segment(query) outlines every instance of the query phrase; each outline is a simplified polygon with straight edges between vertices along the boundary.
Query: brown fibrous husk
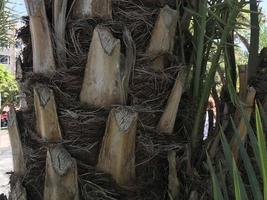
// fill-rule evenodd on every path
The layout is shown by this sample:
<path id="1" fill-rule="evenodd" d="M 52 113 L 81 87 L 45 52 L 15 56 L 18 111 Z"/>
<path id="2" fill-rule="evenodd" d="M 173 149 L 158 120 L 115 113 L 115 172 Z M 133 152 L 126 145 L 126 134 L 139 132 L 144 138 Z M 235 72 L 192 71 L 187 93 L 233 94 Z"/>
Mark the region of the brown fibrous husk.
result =
<path id="1" fill-rule="evenodd" d="M 191 97 L 184 94 L 181 101 L 173 136 L 165 136 L 158 132 L 156 127 L 165 106 L 178 72 L 182 69 L 175 54 L 170 57 L 170 66 L 159 72 L 155 72 L 149 68 L 151 60 L 145 53 L 159 10 L 158 5 L 145 5 L 140 1 L 114 0 L 113 5 L 113 20 L 90 19 L 82 20 L 73 20 L 69 15 L 66 31 L 67 55 L 66 66 L 58 66 L 58 71 L 51 77 L 45 77 L 31 72 L 32 66 L 31 44 L 28 23 L 22 30 L 19 35 L 26 44 L 23 54 L 23 63 L 24 77 L 20 84 L 27 97 L 29 107 L 27 111 L 19 111 L 18 116 L 27 168 L 23 183 L 27 191 L 28 199 L 42 199 L 43 193 L 46 153 L 48 142 L 40 139 L 36 133 L 33 100 L 33 87 L 36 83 L 45 85 L 54 90 L 59 120 L 63 135 L 63 145 L 77 161 L 79 179 L 80 199 L 99 199 L 161 200 L 168 197 L 167 186 L 168 169 L 167 152 L 174 149 L 177 153 L 179 162 L 177 169 L 184 169 L 178 174 L 183 184 L 183 191 L 179 197 L 187 199 L 193 186 L 200 193 L 208 196 L 207 187 L 200 184 L 203 177 L 198 175 L 188 180 L 186 172 L 187 152 L 188 134 L 192 125 L 194 104 Z M 109 175 L 96 171 L 95 167 L 105 127 L 109 109 L 97 108 L 83 105 L 79 102 L 79 98 L 90 42 L 94 27 L 98 24 L 109 27 L 115 37 L 122 39 L 122 31 L 125 25 L 130 31 L 136 46 L 137 54 L 136 64 L 132 70 L 127 105 L 139 113 L 139 120 L 137 132 L 136 157 L 136 187 L 131 191 L 118 187 Z M 122 54 L 126 48 L 122 46 Z"/>

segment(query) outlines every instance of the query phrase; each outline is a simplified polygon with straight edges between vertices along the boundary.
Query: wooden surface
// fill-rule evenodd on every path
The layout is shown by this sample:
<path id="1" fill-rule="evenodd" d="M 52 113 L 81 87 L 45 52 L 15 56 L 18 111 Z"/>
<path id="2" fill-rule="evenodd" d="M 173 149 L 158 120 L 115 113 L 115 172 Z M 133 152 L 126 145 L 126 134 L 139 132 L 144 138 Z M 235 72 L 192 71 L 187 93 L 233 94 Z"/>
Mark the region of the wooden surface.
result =
<path id="1" fill-rule="evenodd" d="M 113 37 L 110 31 L 106 28 L 99 26 L 97 26 L 94 31 L 92 40 L 89 51 L 87 63 L 85 71 L 82 89 L 80 94 L 80 98 L 81 102 L 98 107 L 109 107 L 115 104 L 124 104 L 125 91 L 123 89 L 123 85 L 121 75 L 120 64 L 121 52 L 121 45 L 120 40 Z"/>
<path id="2" fill-rule="evenodd" d="M 96 17 L 104 19 L 112 19 L 112 1 L 110 0 L 76 0 L 73 11 L 73 17 L 76 18 L 81 19 L 92 18 Z"/>
<path id="3" fill-rule="evenodd" d="M 126 52 L 124 65 L 121 66 L 121 73 L 122 86 L 122 90 L 124 94 L 123 101 L 124 103 L 127 102 L 128 90 L 129 84 L 130 74 L 133 69 L 135 65 L 136 59 L 136 47 L 132 37 L 130 31 L 125 27 L 123 31 L 123 40 L 124 44 L 126 47 Z"/>
<path id="4" fill-rule="evenodd" d="M 157 20 L 152 32 L 152 34 L 149 45 L 147 49 L 147 54 L 152 57 L 156 57 L 167 53 L 172 53 L 174 46 L 175 38 L 175 34 L 177 25 L 178 15 L 176 10 L 172 9 L 167 5 L 161 9 Z M 158 71 L 158 70 L 162 70 L 164 66 L 163 65 L 164 61 L 162 59 L 164 58 L 161 58 L 161 60 L 156 59 L 155 63 L 152 64 L 152 68 Z"/>
<path id="5" fill-rule="evenodd" d="M 10 140 L 12 151 L 13 160 L 13 164 L 14 174 L 17 176 L 23 176 L 26 170 L 26 165 L 24 159 L 23 149 L 20 136 L 20 133 L 17 120 L 16 113 L 14 107 L 10 107 L 10 110 L 8 114 L 8 129 Z"/>
<path id="6" fill-rule="evenodd" d="M 119 107 L 111 110 L 107 121 L 105 133 L 102 143 L 97 166 L 97 169 L 105 172 L 106 173 L 111 174 L 114 179 L 120 186 L 125 187 L 129 187 L 133 185 L 135 180 L 135 145 L 136 133 L 138 114 L 124 107 Z"/>
<path id="7" fill-rule="evenodd" d="M 239 73 L 239 97 L 242 103 L 245 103 L 247 94 L 248 80 L 247 80 L 248 78 L 247 65 L 240 65 L 239 67 L 238 65 Z M 241 114 L 239 110 L 240 109 L 236 109 L 234 117 L 234 122 L 237 127 L 241 119 Z"/>
<path id="8" fill-rule="evenodd" d="M 168 134 L 172 134 L 173 132 L 174 127 L 178 110 L 181 98 L 183 91 L 184 84 L 186 76 L 186 75 L 185 71 L 180 71 L 178 74 L 174 85 L 168 100 L 167 104 L 161 117 L 158 126 L 158 128 L 160 132 Z"/>
<path id="9" fill-rule="evenodd" d="M 176 163 L 176 152 L 172 150 L 173 151 L 168 152 L 169 171 L 168 178 L 168 188 L 169 192 L 173 199 L 176 199 L 179 193 L 179 186 L 180 186 L 177 174 Z"/>
<path id="10" fill-rule="evenodd" d="M 68 0 L 54 0 L 53 9 L 53 17 L 54 31 L 56 47 L 57 60 L 58 64 L 62 67 L 65 65 L 66 59 L 66 44 L 65 35 L 66 25 L 67 15 L 66 17 L 67 6 Z"/>
<path id="11" fill-rule="evenodd" d="M 25 2 L 30 20 L 30 26 L 32 43 L 33 57 L 33 71 L 36 73 L 40 73 L 45 74 L 47 75 L 55 72 L 55 63 L 54 59 L 52 46 L 51 35 L 47 19 L 45 8 L 44 0 L 25 0 Z"/>
<path id="12" fill-rule="evenodd" d="M 45 185 L 44 190 L 44 200 L 79 200 L 78 178 L 77 175 L 77 167 L 76 162 L 71 156 L 65 149 L 62 145 L 54 145 L 49 147 L 47 152 L 46 167 Z"/>
<path id="13" fill-rule="evenodd" d="M 34 88 L 34 99 L 35 113 L 37 126 L 37 130 L 40 136 L 44 139 L 49 141 L 50 142 L 54 142 L 62 140 L 62 136 L 59 124 L 56 106 L 53 91 L 45 86 L 43 86 L 39 85 Z"/>
<path id="14" fill-rule="evenodd" d="M 248 120 L 250 120 L 251 115 L 254 109 L 254 102 L 256 94 L 256 90 L 252 87 L 249 87 L 247 93 L 245 104 L 245 114 Z M 240 124 L 239 122 L 239 127 L 238 127 L 241 137 L 241 139 L 244 139 L 247 134 L 247 130 L 245 124 L 244 119 L 241 119 Z"/>
<path id="15" fill-rule="evenodd" d="M 256 92 L 256 91 L 253 87 L 249 87 L 247 93 L 244 109 L 244 113 L 248 121 L 250 121 L 250 118 L 252 113 L 254 109 L 254 103 Z M 245 140 L 246 138 L 247 133 L 247 129 L 245 121 L 243 117 L 242 117 L 240 121 L 238 126 L 238 130 L 240 135 L 241 140 Z M 231 147 L 233 154 L 236 160 L 238 157 L 238 153 L 239 139 L 234 136 L 233 135 L 231 142 Z"/>
<path id="16" fill-rule="evenodd" d="M 239 86 L 240 84 L 239 91 L 239 96 L 242 102 L 245 102 L 247 93 L 247 81 L 248 83 L 247 66 L 245 65 L 241 65 L 243 66 L 239 66 Z"/>

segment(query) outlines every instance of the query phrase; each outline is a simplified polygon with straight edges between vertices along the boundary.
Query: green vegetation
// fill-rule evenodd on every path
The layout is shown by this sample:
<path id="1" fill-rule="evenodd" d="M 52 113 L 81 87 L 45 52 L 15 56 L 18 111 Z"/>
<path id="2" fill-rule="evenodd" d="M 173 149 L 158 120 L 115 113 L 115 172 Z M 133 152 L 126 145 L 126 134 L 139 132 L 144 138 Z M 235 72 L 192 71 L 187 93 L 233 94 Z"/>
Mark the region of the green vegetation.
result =
<path id="1" fill-rule="evenodd" d="M 0 0 L 0 47 L 4 47 L 8 46 L 11 42 L 14 42 L 10 36 L 10 31 L 14 26 L 14 21 L 12 18 L 12 13 L 11 11 L 6 5 L 8 1 L 6 0 Z"/>
<path id="2" fill-rule="evenodd" d="M 228 93 L 230 100 L 227 105 L 232 104 L 234 106 L 230 112 L 241 112 L 241 117 L 245 122 L 248 133 L 248 139 L 240 139 L 242 134 L 236 126 L 237 123 L 231 119 L 227 131 L 221 127 L 216 134 L 219 134 L 221 138 L 221 145 L 216 149 L 220 152 L 223 152 L 224 157 L 217 155 L 214 161 L 214 156 L 210 157 L 210 153 L 207 149 L 207 163 L 212 179 L 213 197 L 215 200 L 232 199 L 234 198 L 238 200 L 249 199 L 267 199 L 267 161 L 266 138 L 263 129 L 262 120 L 266 122 L 267 119 L 262 108 L 260 110 L 256 104 L 255 113 L 255 117 L 256 125 L 254 126 L 246 116 L 245 107 L 245 102 L 240 101 L 238 93 L 236 89 L 239 83 L 237 73 L 236 75 L 238 65 L 243 64 L 248 65 L 248 78 L 256 75 L 259 52 L 262 48 L 267 47 L 267 27 L 264 23 L 264 17 L 259 14 L 258 10 L 257 2 L 253 0 L 248 2 L 231 0 L 227 3 L 210 5 L 212 1 L 201 1 L 198 12 L 195 15 L 197 20 L 195 24 L 197 32 L 195 32 L 197 40 L 196 44 L 194 65 L 193 72 L 194 76 L 192 86 L 193 96 L 199 102 L 192 132 L 192 144 L 193 152 L 199 152 L 202 141 L 201 136 L 204 118 L 204 113 L 207 106 L 207 102 L 212 89 L 218 81 L 216 73 L 225 78 L 225 84 L 221 79 L 219 82 L 225 86 L 227 95 Z M 229 138 L 236 138 L 239 143 L 237 147 L 241 162 L 234 156 L 232 146 L 230 148 Z M 242 48 L 234 45 L 238 42 L 244 43 Z M 202 59 L 208 54 L 209 58 L 205 63 Z M 234 34 L 239 37 L 237 41 L 232 38 Z M 233 113 L 230 118 L 236 117 Z M 250 146 L 254 152 L 249 151 Z M 220 95 L 219 91 L 216 92 Z"/>
<path id="3" fill-rule="evenodd" d="M 264 24 L 260 26 L 260 38 L 259 42 L 260 40 L 259 44 L 260 48 L 261 49 L 265 47 L 267 47 L 267 25 Z"/>
<path id="4" fill-rule="evenodd" d="M 2 96 L 2 104 L 8 103 L 9 102 L 13 102 L 15 99 L 16 94 L 17 96 L 18 90 L 17 84 L 16 82 L 13 75 L 9 72 L 6 70 L 4 65 L 0 65 L 0 92 Z"/>
<path id="5" fill-rule="evenodd" d="M 249 42 L 250 38 L 250 32 L 249 28 L 250 24 L 250 19 L 249 12 L 246 11 L 241 14 L 237 19 L 239 21 L 240 25 L 239 29 L 235 31 L 237 36 L 238 36 L 237 45 L 235 48 L 236 50 L 237 64 L 244 65 L 242 64 L 247 64 L 249 55 L 248 51 L 250 46 Z M 262 13 L 259 18 L 259 50 L 267 46 L 267 33 L 266 16 Z M 246 9 L 248 9 L 247 6 Z"/>
<path id="6" fill-rule="evenodd" d="M 241 171 L 238 170 L 236 161 L 233 156 L 229 145 L 225 137 L 223 132 L 221 132 L 221 141 L 223 145 L 224 152 L 225 158 L 227 162 L 227 169 L 225 175 L 230 177 L 231 183 L 234 187 L 234 195 L 236 200 L 248 199 L 248 194 L 255 199 L 267 199 L 267 161 L 266 138 L 263 129 L 262 119 L 265 122 L 267 119 L 261 106 L 260 110 L 256 104 L 256 110 L 255 114 L 256 122 L 256 135 L 250 123 L 246 120 L 246 125 L 249 132 L 249 139 L 252 146 L 254 156 L 250 153 L 244 145 L 244 143 L 240 141 L 239 151 L 242 161 L 241 166 L 239 163 L 240 169 L 242 172 L 242 179 L 241 176 Z M 212 177 L 213 187 L 213 196 L 215 200 L 229 199 L 231 191 L 229 187 L 226 192 L 222 192 L 222 185 L 227 183 L 220 184 L 223 180 L 215 174 L 215 170 L 211 163 L 208 155 L 208 163 L 210 171 Z M 234 128 L 235 136 L 238 138 L 240 134 L 235 126 L 233 122 L 232 124 Z M 243 180 L 245 176 L 246 174 L 248 181 L 247 185 Z M 260 175 L 256 173 L 260 170 Z M 257 163 L 253 163 L 255 159 Z"/>
<path id="7" fill-rule="evenodd" d="M 7 6 L 8 1 L 6 0 L 0 0 L 0 48 L 4 48 L 9 46 L 9 44 L 14 43 L 13 38 L 14 36 L 9 35 L 12 31 L 10 30 L 14 30 L 14 20 L 12 17 L 12 12 Z M 18 90 L 14 77 L 6 70 L 4 65 L 0 65 L 0 89 L 2 105 L 6 104 L 6 103 L 14 101 L 16 95 Z"/>
<path id="8" fill-rule="evenodd" d="M 231 78 L 231 74 L 235 69 L 235 63 L 230 62 L 231 57 L 230 57 L 228 49 L 229 45 L 228 43 L 229 33 L 232 33 L 236 25 L 236 19 L 239 14 L 246 4 L 245 1 L 229 1 L 228 3 L 215 5 L 212 7 L 208 7 L 208 4 L 204 4 L 205 9 L 207 12 L 203 14 L 210 14 L 209 15 L 208 19 L 201 17 L 201 21 L 205 20 L 212 21 L 206 27 L 206 23 L 195 23 L 199 30 L 203 29 L 207 30 L 212 29 L 211 33 L 207 33 L 211 34 L 206 42 L 202 41 L 202 45 L 198 44 L 196 50 L 197 57 L 196 64 L 197 68 L 194 68 L 195 79 L 193 88 L 194 94 L 202 94 L 197 97 L 200 101 L 198 107 L 194 124 L 192 132 L 192 145 L 193 149 L 196 149 L 201 140 L 202 127 L 204 118 L 204 113 L 211 90 L 215 82 L 214 78 L 218 67 L 220 59 L 222 59 L 222 53 L 224 53 L 225 72 L 227 83 L 227 87 L 230 89 L 234 87 L 232 82 L 237 82 Z M 211 56 L 211 59 L 207 63 L 197 61 L 201 53 L 204 58 L 205 54 L 203 56 L 203 47 L 205 43 L 205 49 L 208 50 L 208 56 Z M 215 50 L 213 54 L 209 49 L 208 46 L 213 46 Z M 204 13 L 202 6 L 199 15 Z M 203 87 L 199 89 L 199 87 L 203 82 Z M 202 67 L 199 67 L 200 62 L 201 62 L 202 63 Z M 199 27 L 199 24 L 205 25 Z M 202 69 L 202 72 L 199 72 L 200 68 Z M 207 74 L 206 76 L 200 75 L 202 74 Z M 196 32 L 198 37 L 199 32 Z M 200 33 L 203 34 L 203 30 Z M 208 64 L 210 67 L 208 68 Z"/>

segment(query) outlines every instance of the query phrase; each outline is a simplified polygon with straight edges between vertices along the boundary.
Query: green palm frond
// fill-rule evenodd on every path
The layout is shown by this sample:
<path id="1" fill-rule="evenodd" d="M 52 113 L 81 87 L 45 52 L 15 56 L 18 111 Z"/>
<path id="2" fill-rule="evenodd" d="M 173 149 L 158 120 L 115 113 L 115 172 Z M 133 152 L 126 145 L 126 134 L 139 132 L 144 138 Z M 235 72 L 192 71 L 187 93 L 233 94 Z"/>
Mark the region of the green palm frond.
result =
<path id="1" fill-rule="evenodd" d="M 232 119 L 232 124 L 234 135 L 239 141 L 239 151 L 242 162 L 245 169 L 242 173 L 248 177 L 248 183 L 245 184 L 242 178 L 239 170 L 232 153 L 228 141 L 221 130 L 221 141 L 227 165 L 228 170 L 232 179 L 232 183 L 234 187 L 234 193 L 235 199 L 239 200 L 248 199 L 248 194 L 252 194 L 249 199 L 262 200 L 267 200 L 267 153 L 266 140 L 263 129 L 262 121 L 267 120 L 264 111 L 256 105 L 255 115 L 256 123 L 256 136 L 250 123 L 246 120 L 245 120 L 248 131 L 250 141 L 256 161 L 256 165 L 252 163 L 253 157 L 252 159 L 241 140 L 240 135 Z M 216 176 L 214 168 L 211 163 L 208 155 L 207 160 L 213 184 L 213 191 L 220 193 L 223 184 L 218 184 L 218 177 Z M 261 172 L 261 176 L 257 175 L 256 168 L 259 168 Z M 218 194 L 214 194 L 214 199 L 218 199 Z M 243 112 L 243 117 L 246 118 L 244 114 Z"/>

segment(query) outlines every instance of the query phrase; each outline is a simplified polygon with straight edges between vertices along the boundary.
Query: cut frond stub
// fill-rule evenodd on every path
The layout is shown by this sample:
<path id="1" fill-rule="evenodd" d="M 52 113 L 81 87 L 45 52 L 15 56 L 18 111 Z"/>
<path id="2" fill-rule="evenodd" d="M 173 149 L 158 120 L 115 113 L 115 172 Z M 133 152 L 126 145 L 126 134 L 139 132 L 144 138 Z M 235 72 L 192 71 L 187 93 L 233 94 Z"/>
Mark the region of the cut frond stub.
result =
<path id="1" fill-rule="evenodd" d="M 123 90 L 124 86 L 122 81 L 120 65 L 121 61 L 121 43 L 119 39 L 114 38 L 112 34 L 108 28 L 97 26 L 94 31 L 92 41 L 90 47 L 86 66 L 82 88 L 80 95 L 81 102 L 98 107 L 109 107 L 115 104 L 125 104 L 125 93 L 128 92 Z"/>
<path id="2" fill-rule="evenodd" d="M 179 180 L 177 175 L 176 164 L 176 153 L 173 149 L 172 151 L 168 152 L 169 171 L 168 180 L 168 189 L 172 198 L 175 200 L 179 193 L 179 187 L 180 185 Z"/>
<path id="3" fill-rule="evenodd" d="M 183 70 L 178 73 L 178 74 L 174 85 L 168 100 L 167 104 L 158 124 L 158 128 L 160 132 L 168 134 L 172 134 L 173 132 L 174 127 L 178 110 L 181 98 L 183 91 L 186 74 L 185 70 Z"/>
<path id="4" fill-rule="evenodd" d="M 242 141 L 245 140 L 247 134 L 247 130 L 246 123 L 244 117 L 249 121 L 254 108 L 254 103 L 256 92 L 256 91 L 253 87 L 249 87 L 247 93 L 244 110 L 244 115 L 241 119 L 238 126 L 238 130 Z M 233 137 L 231 141 L 231 148 L 235 159 L 239 158 L 238 157 L 239 144 L 239 140 L 235 137 Z"/>
<path id="5" fill-rule="evenodd" d="M 104 19 L 112 19 L 112 1 L 110 0 L 76 0 L 73 10 L 73 17 L 77 19 L 81 19 L 92 18 L 96 17 Z"/>
<path id="6" fill-rule="evenodd" d="M 119 107 L 111 110 L 107 121 L 105 133 L 102 144 L 98 160 L 97 169 L 105 172 L 106 173 L 111 174 L 115 181 L 121 186 L 126 187 L 130 187 L 134 184 L 135 180 L 135 145 L 138 114 L 132 111 L 125 107 Z"/>
<path id="7" fill-rule="evenodd" d="M 247 94 L 247 88 L 248 76 L 247 65 L 240 65 L 238 66 L 239 72 L 239 97 L 241 101 L 241 102 L 245 103 Z M 241 114 L 239 110 L 237 109 L 236 108 L 234 119 L 234 123 L 235 121 L 236 126 L 238 126 L 238 122 L 239 124 L 241 118 Z"/>
<path id="8" fill-rule="evenodd" d="M 14 174 L 17 176 L 23 176 L 26 170 L 26 166 L 24 158 L 23 150 L 20 133 L 17 120 L 16 112 L 14 107 L 12 106 L 9 111 L 8 116 L 8 129 L 11 146 L 12 150 L 13 162 L 13 166 Z"/>
<path id="9" fill-rule="evenodd" d="M 62 138 L 61 130 L 59 124 L 56 106 L 53 90 L 50 89 L 45 86 L 43 86 L 39 85 L 34 88 L 34 102 L 36 119 L 37 127 L 38 134 L 44 139 L 50 141 L 48 142 L 53 142 L 60 141 Z"/>
<path id="10" fill-rule="evenodd" d="M 30 20 L 30 26 L 32 42 L 33 58 L 33 72 L 35 73 L 39 73 L 47 75 L 55 72 L 56 69 L 52 46 L 51 35 L 49 27 L 46 13 L 44 0 L 36 0 L 38 1 L 30 0 L 25 0 L 25 2 Z"/>
<path id="11" fill-rule="evenodd" d="M 50 146 L 47 151 L 46 168 L 45 184 L 44 193 L 44 200 L 58 200 L 62 199 L 67 200 L 79 200 L 79 191 L 78 186 L 77 169 L 76 162 L 67 151 L 64 147 L 60 145 Z"/>
<path id="12" fill-rule="evenodd" d="M 147 54 L 151 57 L 156 58 L 152 64 L 152 68 L 157 71 L 161 71 L 164 67 L 164 57 L 166 57 L 161 55 L 167 54 L 170 53 L 171 55 L 174 47 L 175 37 L 176 28 L 177 26 L 178 14 L 176 10 L 172 9 L 167 5 L 161 9 L 157 20 L 153 30 L 149 45 L 147 50 Z"/>
<path id="13" fill-rule="evenodd" d="M 56 51 L 58 62 L 60 65 L 64 65 L 64 64 L 66 60 L 66 42 L 65 38 L 66 22 L 66 16 L 67 6 L 68 0 L 54 0 L 53 16 L 54 26 L 55 39 L 56 47 Z"/>
<path id="14" fill-rule="evenodd" d="M 238 69 L 239 69 L 239 85 L 240 83 L 239 92 L 239 96 L 242 102 L 243 100 L 243 103 L 246 99 L 247 91 L 247 82 L 248 80 L 247 65 L 240 65 Z"/>

